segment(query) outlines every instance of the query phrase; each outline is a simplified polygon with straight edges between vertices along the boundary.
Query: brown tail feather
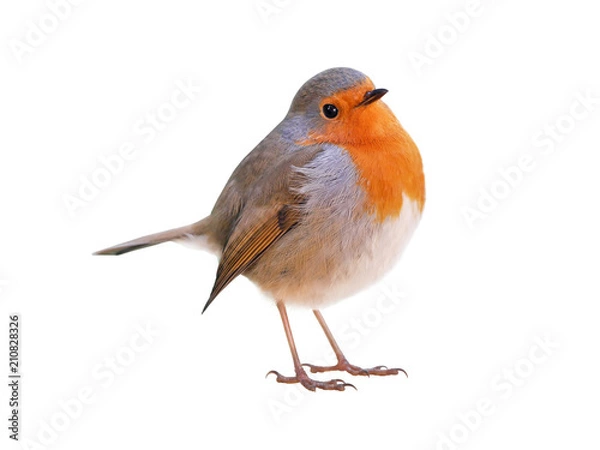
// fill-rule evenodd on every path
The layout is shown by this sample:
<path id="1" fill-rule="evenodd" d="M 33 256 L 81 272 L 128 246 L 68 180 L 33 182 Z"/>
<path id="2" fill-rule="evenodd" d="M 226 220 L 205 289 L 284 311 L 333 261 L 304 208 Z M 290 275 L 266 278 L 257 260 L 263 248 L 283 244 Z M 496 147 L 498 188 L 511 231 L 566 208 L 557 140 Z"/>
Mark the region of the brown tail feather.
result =
<path id="1" fill-rule="evenodd" d="M 152 246 L 166 242 L 184 238 L 191 235 L 196 236 L 204 234 L 205 230 L 205 221 L 201 221 L 193 224 L 145 236 L 129 241 L 102 250 L 92 253 L 95 255 L 119 255 L 144 248 Z"/>

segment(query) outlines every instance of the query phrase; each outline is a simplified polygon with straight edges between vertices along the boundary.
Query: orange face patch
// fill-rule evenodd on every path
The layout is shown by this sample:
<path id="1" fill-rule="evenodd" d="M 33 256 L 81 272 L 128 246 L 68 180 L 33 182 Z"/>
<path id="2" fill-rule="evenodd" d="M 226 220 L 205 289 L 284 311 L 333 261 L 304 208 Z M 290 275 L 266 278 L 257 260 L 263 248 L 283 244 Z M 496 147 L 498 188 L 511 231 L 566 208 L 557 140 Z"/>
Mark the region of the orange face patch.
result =
<path id="1" fill-rule="evenodd" d="M 363 99 L 366 92 L 374 89 L 372 82 L 367 78 L 364 83 L 350 89 L 339 92 L 323 100 L 320 105 L 321 109 L 326 104 L 334 104 L 340 113 L 333 119 L 324 118 L 324 126 L 311 132 L 308 141 L 302 144 L 331 143 L 347 150 L 356 166 L 359 173 L 359 183 L 366 193 L 370 210 L 375 213 L 379 221 L 398 216 L 402 207 L 404 193 L 410 198 L 417 201 L 419 208 L 423 209 L 425 198 L 424 179 L 420 154 L 415 144 L 400 124 L 390 109 L 380 100 L 364 106 L 357 106 Z"/>

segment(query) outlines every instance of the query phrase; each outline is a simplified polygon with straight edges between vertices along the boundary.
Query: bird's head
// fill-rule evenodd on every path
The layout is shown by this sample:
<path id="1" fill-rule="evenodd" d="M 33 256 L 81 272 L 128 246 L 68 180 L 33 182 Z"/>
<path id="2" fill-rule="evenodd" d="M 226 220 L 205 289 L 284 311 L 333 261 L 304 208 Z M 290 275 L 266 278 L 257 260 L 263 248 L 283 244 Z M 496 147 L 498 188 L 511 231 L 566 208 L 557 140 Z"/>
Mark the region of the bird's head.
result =
<path id="1" fill-rule="evenodd" d="M 399 124 L 393 113 L 381 99 L 388 91 L 381 88 L 376 88 L 371 80 L 361 72 L 348 68 L 333 68 L 320 73 L 309 80 L 302 86 L 294 98 L 288 116 L 302 122 L 304 126 L 307 142 L 330 143 L 339 145 L 369 143 L 398 132 Z"/>

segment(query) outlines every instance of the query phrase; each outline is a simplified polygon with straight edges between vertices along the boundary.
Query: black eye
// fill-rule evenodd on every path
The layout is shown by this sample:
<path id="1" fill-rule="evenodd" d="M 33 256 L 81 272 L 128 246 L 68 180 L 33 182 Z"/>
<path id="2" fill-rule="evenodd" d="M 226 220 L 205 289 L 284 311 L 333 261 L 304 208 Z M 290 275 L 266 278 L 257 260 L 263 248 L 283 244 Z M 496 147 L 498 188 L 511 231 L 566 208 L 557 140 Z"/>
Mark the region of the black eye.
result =
<path id="1" fill-rule="evenodd" d="M 325 104 L 323 107 L 323 113 L 326 118 L 331 119 L 335 118 L 338 114 L 338 110 L 336 106 L 332 104 Z"/>

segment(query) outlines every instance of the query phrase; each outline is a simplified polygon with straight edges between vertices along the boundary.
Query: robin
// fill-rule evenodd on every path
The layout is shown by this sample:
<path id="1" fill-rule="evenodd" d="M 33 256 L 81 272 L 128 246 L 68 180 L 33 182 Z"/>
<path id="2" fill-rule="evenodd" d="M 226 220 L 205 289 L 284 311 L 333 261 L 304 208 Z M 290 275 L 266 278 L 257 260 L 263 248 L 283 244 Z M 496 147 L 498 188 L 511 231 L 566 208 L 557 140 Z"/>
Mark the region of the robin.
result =
<path id="1" fill-rule="evenodd" d="M 244 275 L 276 302 L 293 359 L 295 376 L 285 376 L 271 370 L 279 383 L 301 383 L 306 389 L 342 390 L 351 385 L 339 379 L 320 381 L 308 376 L 305 366 L 312 372 L 345 371 L 352 375 L 395 375 L 405 370 L 380 366 L 364 369 L 348 362 L 326 323 L 320 309 L 355 293 L 376 281 L 397 261 L 420 220 L 425 200 L 424 176 L 421 157 L 417 147 L 390 109 L 381 99 L 389 91 L 376 87 L 366 75 L 351 68 L 334 68 L 319 73 L 304 84 L 297 93 L 285 118 L 244 158 L 231 175 L 209 216 L 190 225 L 146 236 L 96 252 L 97 255 L 118 255 L 169 241 L 193 241 L 217 255 L 219 260 L 215 283 L 203 311 L 212 303 L 221 291 L 239 275 Z M 299 305 L 311 308 L 337 357 L 337 364 L 330 366 L 319 366 L 300 363 L 286 311 L 286 305 Z"/>

